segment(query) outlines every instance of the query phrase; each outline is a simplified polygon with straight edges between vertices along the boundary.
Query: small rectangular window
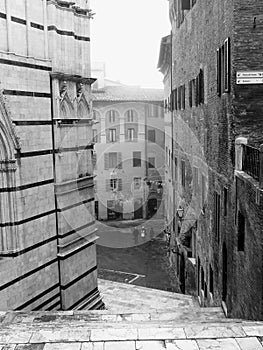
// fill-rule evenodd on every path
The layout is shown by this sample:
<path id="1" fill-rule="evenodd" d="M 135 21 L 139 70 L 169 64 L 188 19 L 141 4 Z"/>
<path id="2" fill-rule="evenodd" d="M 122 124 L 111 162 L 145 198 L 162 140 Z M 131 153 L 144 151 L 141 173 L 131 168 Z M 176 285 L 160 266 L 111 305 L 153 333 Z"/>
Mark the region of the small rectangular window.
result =
<path id="1" fill-rule="evenodd" d="M 117 156 L 117 152 L 110 152 L 109 154 L 108 152 L 109 160 L 109 164 L 108 168 L 116 168 L 117 166 L 117 161 L 118 163 Z"/>
<path id="2" fill-rule="evenodd" d="M 222 69 L 221 64 L 221 48 L 218 48 L 217 51 L 217 93 L 219 97 L 221 94 L 221 79 L 222 81 L 221 74 Z"/>
<path id="3" fill-rule="evenodd" d="M 185 187 L 185 162 L 183 159 L 181 162 L 181 183 L 182 187 Z"/>
<path id="4" fill-rule="evenodd" d="M 202 185 L 201 192 L 201 207 L 203 210 L 205 202 L 206 198 L 206 180 L 205 175 L 202 174 L 201 178 L 202 180 L 201 187 Z"/>
<path id="5" fill-rule="evenodd" d="M 214 281 L 213 270 L 210 264 L 209 282 L 209 290 L 211 294 L 214 294 Z"/>
<path id="6" fill-rule="evenodd" d="M 193 186 L 194 194 L 196 195 L 198 192 L 198 181 L 199 183 L 198 174 L 198 169 L 197 167 L 193 167 Z"/>
<path id="7" fill-rule="evenodd" d="M 220 223 L 221 205 L 221 199 L 219 194 L 215 191 L 214 194 L 214 227 L 215 235 L 217 238 L 217 239 L 219 243 L 220 233 Z"/>
<path id="8" fill-rule="evenodd" d="M 134 141 L 135 139 L 135 129 L 133 128 L 128 128 L 127 132 L 128 136 L 127 134 L 128 138 L 128 141 Z"/>
<path id="9" fill-rule="evenodd" d="M 189 81 L 189 107 L 192 108 L 192 81 Z"/>
<path id="10" fill-rule="evenodd" d="M 245 218 L 243 214 L 239 211 L 238 214 L 238 251 L 244 251 L 245 243 Z"/>
<path id="11" fill-rule="evenodd" d="M 153 142 L 155 142 L 155 130 L 148 130 L 148 141 Z"/>
<path id="12" fill-rule="evenodd" d="M 133 152 L 133 167 L 141 167 L 141 152 Z"/>
<path id="13" fill-rule="evenodd" d="M 224 188 L 224 216 L 227 216 L 228 210 L 228 192 L 227 188 Z"/>
<path id="14" fill-rule="evenodd" d="M 185 107 L 185 86 L 184 84 L 181 88 L 182 96 L 182 108 L 184 111 Z"/>
<path id="15" fill-rule="evenodd" d="M 224 43 L 224 91 L 226 92 L 230 92 L 230 63 L 231 65 L 230 56 L 230 38 L 227 38 Z"/>
<path id="16" fill-rule="evenodd" d="M 109 129 L 109 141 L 112 142 L 116 142 L 116 129 Z"/>
<path id="17" fill-rule="evenodd" d="M 98 142 L 98 139 L 97 130 L 95 129 L 92 130 L 93 134 L 93 142 L 96 143 Z"/>

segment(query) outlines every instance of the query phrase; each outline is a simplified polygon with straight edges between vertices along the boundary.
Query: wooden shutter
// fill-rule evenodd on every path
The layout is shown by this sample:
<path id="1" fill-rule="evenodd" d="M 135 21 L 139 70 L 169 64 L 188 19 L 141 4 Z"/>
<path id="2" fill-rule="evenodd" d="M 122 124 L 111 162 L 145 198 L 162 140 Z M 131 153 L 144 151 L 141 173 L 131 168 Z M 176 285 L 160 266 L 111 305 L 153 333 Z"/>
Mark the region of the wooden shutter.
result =
<path id="1" fill-rule="evenodd" d="M 117 165 L 118 169 L 122 169 L 122 153 L 120 152 L 118 152 L 117 157 Z"/>
<path id="2" fill-rule="evenodd" d="M 195 105 L 198 106 L 199 104 L 199 75 L 198 75 L 195 80 Z"/>
<path id="3" fill-rule="evenodd" d="M 98 168 L 97 167 L 97 154 L 94 152 L 93 151 L 92 157 L 92 161 L 94 169 Z"/>
<path id="4" fill-rule="evenodd" d="M 183 85 L 182 88 L 182 109 L 185 109 L 185 85 Z"/>
<path id="5" fill-rule="evenodd" d="M 221 57 L 221 48 L 218 48 L 217 51 L 217 93 L 219 97 L 221 94 L 221 73 L 222 69 L 221 62 L 222 64 Z"/>
<path id="6" fill-rule="evenodd" d="M 182 10 L 190 10 L 191 7 L 190 0 L 181 0 L 182 2 Z"/>
<path id="7" fill-rule="evenodd" d="M 109 153 L 105 153 L 104 156 L 104 169 L 107 170 L 109 169 Z"/>
<path id="8" fill-rule="evenodd" d="M 230 90 L 230 38 L 227 38 L 224 43 L 224 90 L 225 92 L 229 92 Z"/>
<path id="9" fill-rule="evenodd" d="M 192 81 L 189 81 L 189 85 L 188 83 L 189 89 L 189 106 L 191 109 L 192 105 Z"/>
<path id="10" fill-rule="evenodd" d="M 123 188 L 122 183 L 122 179 L 118 179 L 118 191 L 122 191 Z"/>
<path id="11" fill-rule="evenodd" d="M 199 102 L 200 104 L 204 103 L 204 74 L 202 69 L 200 69 L 199 76 Z"/>
<path id="12" fill-rule="evenodd" d="M 109 192 L 111 189 L 110 183 L 110 179 L 106 179 L 106 192 Z"/>

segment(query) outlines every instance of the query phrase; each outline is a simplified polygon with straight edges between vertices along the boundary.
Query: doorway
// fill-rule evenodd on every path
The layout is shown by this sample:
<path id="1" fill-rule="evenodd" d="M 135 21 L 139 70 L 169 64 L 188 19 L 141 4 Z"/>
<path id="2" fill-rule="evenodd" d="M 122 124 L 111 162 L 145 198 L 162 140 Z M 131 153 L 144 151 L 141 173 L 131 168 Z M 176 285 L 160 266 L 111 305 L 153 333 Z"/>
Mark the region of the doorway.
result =
<path id="1" fill-rule="evenodd" d="M 222 257 L 223 255 L 222 264 L 222 299 L 225 303 L 226 302 L 227 294 L 227 252 L 226 243 L 224 243 L 223 246 Z"/>

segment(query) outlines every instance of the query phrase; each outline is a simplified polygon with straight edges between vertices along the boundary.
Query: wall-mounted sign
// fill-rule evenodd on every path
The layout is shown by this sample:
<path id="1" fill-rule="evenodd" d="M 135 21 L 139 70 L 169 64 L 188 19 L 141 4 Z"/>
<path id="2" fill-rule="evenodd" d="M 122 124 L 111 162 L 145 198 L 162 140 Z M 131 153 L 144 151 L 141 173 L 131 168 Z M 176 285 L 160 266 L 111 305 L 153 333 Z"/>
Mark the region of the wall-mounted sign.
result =
<path id="1" fill-rule="evenodd" d="M 239 84 L 263 84 L 263 71 L 238 71 L 236 74 L 236 83 Z"/>

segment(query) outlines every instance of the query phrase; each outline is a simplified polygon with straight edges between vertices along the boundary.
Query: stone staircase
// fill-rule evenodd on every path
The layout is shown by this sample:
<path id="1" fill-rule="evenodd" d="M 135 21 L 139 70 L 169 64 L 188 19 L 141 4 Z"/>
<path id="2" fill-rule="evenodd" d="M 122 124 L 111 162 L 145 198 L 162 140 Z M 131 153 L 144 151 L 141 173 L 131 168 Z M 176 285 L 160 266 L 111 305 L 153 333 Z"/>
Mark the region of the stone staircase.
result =
<path id="1" fill-rule="evenodd" d="M 132 285 L 100 280 L 99 288 L 107 309 L 105 310 L 88 311 L 28 312 L 9 312 L 0 314 L 1 327 L 0 332 L 0 350 L 6 349 L 23 350 L 126 350 L 157 350 L 161 349 L 176 350 L 262 350 L 261 339 L 263 335 L 263 322 L 252 322 L 241 320 L 226 319 L 221 308 L 200 308 L 195 299 L 189 296 L 139 287 Z"/>

